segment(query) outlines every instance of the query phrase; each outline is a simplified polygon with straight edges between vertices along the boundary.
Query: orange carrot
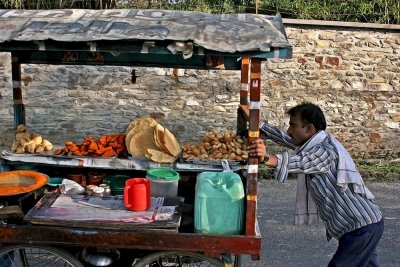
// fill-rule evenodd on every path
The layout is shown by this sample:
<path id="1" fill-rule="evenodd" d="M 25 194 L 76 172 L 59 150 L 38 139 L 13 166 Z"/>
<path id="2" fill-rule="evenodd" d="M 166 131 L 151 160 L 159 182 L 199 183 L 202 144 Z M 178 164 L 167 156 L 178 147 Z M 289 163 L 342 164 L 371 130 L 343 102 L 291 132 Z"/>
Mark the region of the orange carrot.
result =
<path id="1" fill-rule="evenodd" d="M 105 151 L 102 155 L 102 157 L 112 157 L 117 155 L 117 153 L 113 150 L 109 150 Z"/>
<path id="2" fill-rule="evenodd" d="M 98 150 L 99 148 L 99 147 L 96 141 L 92 141 L 89 146 L 89 149 L 87 149 L 91 152 L 94 152 Z"/>

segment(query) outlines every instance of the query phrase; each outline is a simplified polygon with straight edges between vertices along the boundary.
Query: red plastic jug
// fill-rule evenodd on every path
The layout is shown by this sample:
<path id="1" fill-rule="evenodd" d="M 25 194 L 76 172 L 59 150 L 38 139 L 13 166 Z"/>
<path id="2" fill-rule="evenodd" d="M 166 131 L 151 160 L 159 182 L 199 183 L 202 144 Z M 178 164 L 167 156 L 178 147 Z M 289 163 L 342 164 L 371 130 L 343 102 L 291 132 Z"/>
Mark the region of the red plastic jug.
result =
<path id="1" fill-rule="evenodd" d="M 127 180 L 126 179 L 124 190 L 124 204 L 127 209 L 134 211 L 141 211 L 149 209 L 151 205 L 151 195 L 150 197 L 151 190 L 150 185 L 150 181 L 145 178 L 132 178 Z"/>

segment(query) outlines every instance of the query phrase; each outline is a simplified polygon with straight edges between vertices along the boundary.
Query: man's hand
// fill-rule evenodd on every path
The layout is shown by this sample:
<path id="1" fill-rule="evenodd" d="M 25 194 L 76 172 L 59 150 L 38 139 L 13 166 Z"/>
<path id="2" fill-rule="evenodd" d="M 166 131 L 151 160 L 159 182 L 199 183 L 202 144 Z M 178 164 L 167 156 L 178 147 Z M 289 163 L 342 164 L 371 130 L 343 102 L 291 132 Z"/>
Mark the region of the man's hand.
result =
<path id="1" fill-rule="evenodd" d="M 249 156 L 254 157 L 258 157 L 260 162 L 263 161 L 266 155 L 266 147 L 264 142 L 263 139 L 258 139 L 254 141 L 249 141 L 249 144 L 247 149 Z"/>
<path id="2" fill-rule="evenodd" d="M 267 153 L 266 146 L 263 140 L 264 139 L 258 139 L 254 141 L 250 141 L 250 142 L 247 149 L 249 156 L 254 157 L 258 157 L 260 162 L 264 161 L 264 159 Z M 278 159 L 276 155 L 270 154 L 269 157 L 268 161 L 265 162 L 265 165 L 269 167 L 276 168 L 278 164 Z"/>

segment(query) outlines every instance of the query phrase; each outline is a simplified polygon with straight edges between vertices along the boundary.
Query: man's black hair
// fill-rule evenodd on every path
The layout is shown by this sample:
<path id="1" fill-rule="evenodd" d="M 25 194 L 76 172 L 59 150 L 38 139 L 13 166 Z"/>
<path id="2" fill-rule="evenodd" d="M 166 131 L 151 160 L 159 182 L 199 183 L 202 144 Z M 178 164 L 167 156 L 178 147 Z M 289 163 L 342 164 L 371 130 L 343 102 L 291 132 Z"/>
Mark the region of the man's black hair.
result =
<path id="1" fill-rule="evenodd" d="M 326 122 L 325 117 L 322 110 L 316 105 L 311 103 L 305 102 L 301 104 L 294 107 L 293 107 L 287 111 L 287 115 L 288 114 L 292 116 L 297 116 L 295 115 L 299 114 L 303 122 L 303 125 L 307 123 L 309 123 L 313 124 L 317 131 L 320 130 L 325 130 L 326 128 Z"/>

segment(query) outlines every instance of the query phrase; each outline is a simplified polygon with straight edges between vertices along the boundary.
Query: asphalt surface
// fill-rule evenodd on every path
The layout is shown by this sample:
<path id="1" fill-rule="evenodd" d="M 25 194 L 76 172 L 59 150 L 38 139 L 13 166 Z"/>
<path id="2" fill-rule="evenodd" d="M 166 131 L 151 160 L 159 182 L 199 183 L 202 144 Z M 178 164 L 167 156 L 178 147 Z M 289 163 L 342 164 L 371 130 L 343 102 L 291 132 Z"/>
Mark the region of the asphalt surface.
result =
<path id="1" fill-rule="evenodd" d="M 243 256 L 242 263 L 242 267 L 274 267 L 283 266 L 288 267 L 292 266 L 298 267 L 327 266 L 330 259 L 336 250 L 337 242 L 334 238 L 328 242 L 325 235 L 325 229 L 323 224 L 308 226 L 295 226 L 293 223 L 293 212 L 296 188 L 296 180 L 290 180 L 283 184 L 273 180 L 264 180 L 259 182 L 258 215 L 258 220 L 262 236 L 262 249 L 260 261 L 252 261 L 249 256 Z M 400 266 L 400 183 L 366 182 L 367 186 L 371 190 L 383 212 L 385 223 L 385 228 L 383 236 L 378 246 L 378 253 L 380 256 L 381 266 L 386 266 L 391 267 Z"/>

